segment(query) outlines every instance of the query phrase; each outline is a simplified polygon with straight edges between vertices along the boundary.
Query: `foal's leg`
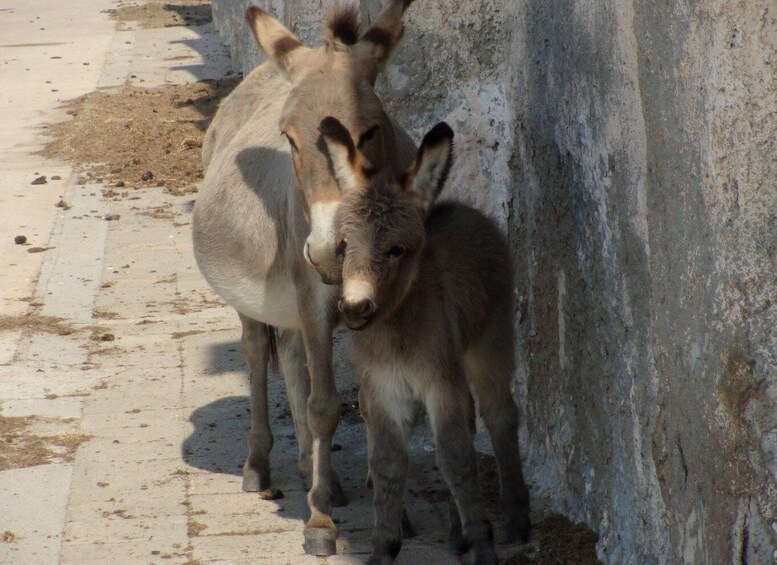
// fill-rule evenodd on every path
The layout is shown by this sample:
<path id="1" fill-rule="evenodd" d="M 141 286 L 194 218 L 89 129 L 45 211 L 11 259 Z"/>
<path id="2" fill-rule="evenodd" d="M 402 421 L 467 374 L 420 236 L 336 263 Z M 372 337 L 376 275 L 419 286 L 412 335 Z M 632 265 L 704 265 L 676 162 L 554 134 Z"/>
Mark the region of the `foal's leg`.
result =
<path id="1" fill-rule="evenodd" d="M 270 488 L 270 465 L 269 456 L 273 443 L 273 438 L 269 423 L 267 395 L 267 366 L 269 358 L 269 329 L 265 324 L 258 322 L 239 313 L 242 326 L 241 345 L 248 365 L 250 385 L 250 412 L 251 420 L 248 441 L 249 453 L 243 468 L 243 477 L 242 490 L 249 492 L 256 492 Z"/>
<path id="2" fill-rule="evenodd" d="M 469 549 L 468 544 L 463 534 L 461 517 L 458 510 L 455 499 L 451 497 L 449 503 L 449 518 L 450 522 L 449 543 L 449 550 L 453 553 L 459 555 L 465 554 Z M 476 416 L 474 403 L 474 399 L 469 394 L 469 424 L 470 432 L 474 438 L 476 430 Z"/>
<path id="3" fill-rule="evenodd" d="M 512 394 L 511 385 L 514 373 L 513 345 L 511 332 L 492 331 L 484 334 L 465 356 L 467 372 L 474 385 L 479 401 L 481 416 L 490 434 L 497 464 L 500 486 L 500 501 L 505 517 L 509 543 L 524 543 L 528 541 L 531 527 L 529 494 L 523 475 L 518 443 L 518 427 L 519 413 Z"/>
<path id="4" fill-rule="evenodd" d="M 360 392 L 360 405 L 364 405 L 368 417 L 365 421 L 367 426 L 369 470 L 372 479 L 375 523 L 372 540 L 373 552 L 368 561 L 368 565 L 390 565 L 401 549 L 405 517 L 402 500 L 407 473 L 408 461 L 407 445 L 413 423 L 413 400 L 404 389 L 383 383 L 378 394 L 370 387 L 369 380 L 364 379 Z"/>
<path id="5" fill-rule="evenodd" d="M 367 429 L 370 430 L 369 409 L 369 399 L 367 396 L 367 388 L 362 386 L 359 391 L 359 404 L 361 416 L 365 423 Z M 410 520 L 406 510 L 402 510 L 402 530 L 403 538 L 407 539 L 414 538 L 417 534 Z M 366 483 L 367 488 L 373 490 L 373 482 L 369 465 L 367 474 Z M 370 460 L 372 443 L 368 440 L 368 461 Z M 409 436 L 412 425 L 410 425 L 407 432 Z"/>
<path id="6" fill-rule="evenodd" d="M 307 416 L 307 401 L 310 395 L 310 378 L 306 364 L 306 357 L 301 332 L 293 330 L 284 330 L 278 342 L 279 357 L 282 371 L 285 381 L 288 399 L 292 415 L 299 452 L 298 467 L 303 476 L 309 477 L 312 471 L 311 456 L 312 439 Z"/>
<path id="7" fill-rule="evenodd" d="M 440 378 L 424 399 L 434 433 L 437 452 L 437 462 L 447 482 L 460 516 L 464 540 L 469 548 L 473 551 L 476 565 L 496 565 L 498 561 L 494 550 L 492 529 L 484 508 L 478 482 L 477 467 L 470 421 L 470 393 L 462 373 L 454 369 L 454 374 Z"/>

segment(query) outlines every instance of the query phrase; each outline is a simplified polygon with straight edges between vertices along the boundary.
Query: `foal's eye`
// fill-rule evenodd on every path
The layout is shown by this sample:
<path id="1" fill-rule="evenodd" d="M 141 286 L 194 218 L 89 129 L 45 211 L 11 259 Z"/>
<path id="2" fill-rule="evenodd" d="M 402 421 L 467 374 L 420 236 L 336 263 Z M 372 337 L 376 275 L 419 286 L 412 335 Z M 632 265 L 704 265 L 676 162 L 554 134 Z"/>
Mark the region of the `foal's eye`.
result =
<path id="1" fill-rule="evenodd" d="M 347 240 L 343 237 L 338 244 L 335 251 L 337 256 L 344 256 L 347 245 Z"/>
<path id="2" fill-rule="evenodd" d="M 402 256 L 405 252 L 406 250 L 403 246 L 397 245 L 390 248 L 387 253 L 388 256 L 394 258 L 398 258 Z"/>

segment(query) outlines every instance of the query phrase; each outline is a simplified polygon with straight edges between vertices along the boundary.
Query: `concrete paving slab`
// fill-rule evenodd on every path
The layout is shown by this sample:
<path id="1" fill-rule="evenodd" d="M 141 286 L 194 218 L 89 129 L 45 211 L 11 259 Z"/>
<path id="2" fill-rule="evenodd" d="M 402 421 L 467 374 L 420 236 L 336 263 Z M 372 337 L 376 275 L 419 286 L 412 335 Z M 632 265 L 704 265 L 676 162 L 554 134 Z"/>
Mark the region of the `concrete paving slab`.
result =
<path id="1" fill-rule="evenodd" d="M 83 411 L 83 398 L 77 397 L 71 398 L 41 399 L 5 399 L 0 402 L 0 413 L 6 417 L 16 417 L 37 416 L 45 418 L 76 419 L 81 418 Z"/>
<path id="2" fill-rule="evenodd" d="M 57 215 L 49 244 L 52 248 L 44 263 L 36 293 L 36 300 L 43 303 L 41 315 L 60 317 L 72 323 L 87 324 L 92 322 L 92 306 L 101 278 L 108 221 L 103 220 L 109 209 L 104 202 L 97 201 L 87 193 L 91 190 L 100 188 L 93 185 L 76 186 L 70 185 L 65 192 L 64 198 L 73 208 Z M 68 217 L 76 215 L 87 209 L 96 211 L 94 215 L 84 216 L 78 222 L 68 221 Z"/>
<path id="3" fill-rule="evenodd" d="M 11 531 L 15 540 L 10 543 L 0 543 L 0 563 L 20 565 L 33 565 L 57 563 L 72 472 L 71 465 L 57 465 L 44 465 L 26 469 L 13 469 L 0 472 L 0 499 L 3 510 L 0 516 L 0 531 Z"/>
<path id="4" fill-rule="evenodd" d="M 114 562 L 124 565 L 161 565 L 180 564 L 188 562 L 188 552 L 186 544 L 169 539 L 156 539 L 150 540 L 115 542 L 111 543 L 97 542 L 63 542 L 59 565 L 68 565 L 100 564 Z"/>
<path id="5" fill-rule="evenodd" d="M 228 56 L 221 47 L 217 37 L 218 33 L 212 23 L 200 26 L 177 26 L 160 29 L 143 29 L 136 27 L 127 31 L 117 32 L 110 48 L 108 60 L 99 84 L 100 88 L 119 86 L 128 83 L 138 86 L 151 86 L 163 84 L 182 84 L 205 80 L 220 79 L 230 72 L 231 64 Z M 151 60 L 158 64 L 147 64 Z"/>

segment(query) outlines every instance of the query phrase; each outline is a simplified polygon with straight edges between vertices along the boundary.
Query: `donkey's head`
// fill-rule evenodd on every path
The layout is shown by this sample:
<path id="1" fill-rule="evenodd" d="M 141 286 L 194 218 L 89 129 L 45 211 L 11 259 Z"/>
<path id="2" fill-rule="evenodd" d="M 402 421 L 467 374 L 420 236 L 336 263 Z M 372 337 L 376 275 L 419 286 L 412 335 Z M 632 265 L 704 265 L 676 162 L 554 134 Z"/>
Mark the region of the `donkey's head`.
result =
<path id="1" fill-rule="evenodd" d="M 369 29 L 362 35 L 355 7 L 339 8 L 330 14 L 323 31 L 323 46 L 316 48 L 307 47 L 277 20 L 258 7 L 248 8 L 247 20 L 261 49 L 287 74 L 292 86 L 284 106 L 279 126 L 289 143 L 298 188 L 305 204 L 305 214 L 311 226 L 304 248 L 305 257 L 318 271 L 325 283 L 340 283 L 342 260 L 335 254 L 336 244 L 332 223 L 341 195 L 322 140 L 319 125 L 324 117 L 336 116 L 356 142 L 356 149 L 375 172 L 396 167 L 395 154 L 397 150 L 394 131 L 374 90 L 375 79 L 403 34 L 402 16 L 412 0 L 390 0 Z"/>
<path id="2" fill-rule="evenodd" d="M 373 172 L 360 154 L 347 128 L 332 117 L 321 123 L 321 130 L 344 198 L 336 214 L 334 227 L 337 238 L 337 254 L 342 257 L 343 295 L 338 304 L 347 326 L 352 329 L 362 329 L 374 319 L 390 315 L 405 299 L 415 280 L 425 247 L 425 223 L 428 211 L 443 187 L 451 165 L 453 132 L 446 123 L 437 124 L 425 137 L 418 151 L 415 162 L 404 174 L 396 175 L 388 171 Z"/>

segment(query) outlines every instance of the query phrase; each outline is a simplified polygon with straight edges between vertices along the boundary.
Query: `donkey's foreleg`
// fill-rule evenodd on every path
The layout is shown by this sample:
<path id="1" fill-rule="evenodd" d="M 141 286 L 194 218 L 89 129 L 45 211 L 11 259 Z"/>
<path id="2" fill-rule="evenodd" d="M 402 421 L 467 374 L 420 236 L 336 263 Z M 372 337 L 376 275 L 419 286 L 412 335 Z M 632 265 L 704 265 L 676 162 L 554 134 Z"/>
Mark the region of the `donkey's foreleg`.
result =
<path id="1" fill-rule="evenodd" d="M 304 546 L 306 553 L 314 555 L 331 555 L 335 553 L 336 527 L 331 517 L 332 506 L 345 504 L 346 500 L 339 480 L 331 465 L 331 450 L 332 438 L 339 421 L 341 409 L 335 386 L 332 365 L 332 330 L 334 323 L 334 309 L 318 297 L 316 291 L 298 289 L 300 314 L 303 321 L 302 333 L 311 381 L 310 394 L 307 403 L 307 416 L 312 438 L 311 456 L 312 460 L 312 484 L 308 494 L 308 504 L 312 514 L 304 529 L 305 542 Z"/>
<path id="2" fill-rule="evenodd" d="M 280 362 L 285 381 L 288 399 L 292 415 L 299 452 L 298 467 L 303 476 L 309 477 L 312 472 L 311 454 L 312 438 L 307 416 L 307 402 L 310 395 L 310 377 L 306 363 L 306 356 L 301 332 L 293 330 L 284 330 L 278 344 Z"/>
<path id="3" fill-rule="evenodd" d="M 270 343 L 269 328 L 264 324 L 239 314 L 242 326 L 241 345 L 248 365 L 250 385 L 250 412 L 251 420 L 248 441 L 249 453 L 244 465 L 242 489 L 248 492 L 264 491 L 270 487 L 270 465 L 269 456 L 273 443 L 273 439 L 269 423 L 267 395 L 267 370 Z"/>
<path id="4" fill-rule="evenodd" d="M 435 438 L 438 465 L 446 480 L 461 518 L 463 537 L 468 548 L 473 551 L 476 565 L 489 565 L 498 563 L 494 549 L 492 528 L 485 512 L 478 482 L 476 457 L 473 445 L 473 437 L 470 426 L 470 393 L 462 375 L 457 375 L 455 379 L 440 381 L 426 396 L 425 401 Z"/>
<path id="5" fill-rule="evenodd" d="M 412 425 L 413 406 L 411 398 L 402 396 L 400 392 L 385 386 L 376 395 L 365 382 L 360 391 L 360 405 L 365 403 L 370 418 L 366 421 L 367 427 L 369 472 L 372 479 L 375 523 L 372 540 L 373 552 L 368 562 L 369 565 L 390 565 L 400 551 L 405 525 L 410 526 L 403 509 L 403 492 L 407 474 L 408 460 L 407 444 Z"/>

